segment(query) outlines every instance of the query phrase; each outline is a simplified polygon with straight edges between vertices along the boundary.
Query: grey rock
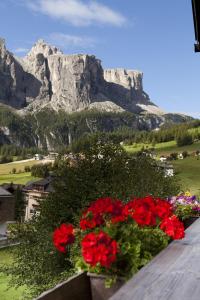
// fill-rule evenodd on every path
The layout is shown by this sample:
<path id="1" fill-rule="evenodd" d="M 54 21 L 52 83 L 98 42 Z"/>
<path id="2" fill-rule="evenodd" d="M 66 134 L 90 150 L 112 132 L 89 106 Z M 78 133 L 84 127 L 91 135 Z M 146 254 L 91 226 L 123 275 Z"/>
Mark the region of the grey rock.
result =
<path id="1" fill-rule="evenodd" d="M 102 100 L 106 97 L 102 94 L 104 85 L 103 71 L 99 60 L 97 60 L 94 56 L 84 55 L 56 55 L 48 57 L 48 62 L 50 73 L 50 78 L 52 89 L 52 94 L 51 105 L 55 110 L 62 109 L 68 112 L 72 112 L 82 110 L 87 108 L 90 104 L 96 100 Z"/>
<path id="2" fill-rule="evenodd" d="M 142 80 L 143 76 L 142 72 L 122 69 L 113 69 L 103 71 L 100 60 L 96 59 L 95 56 L 85 54 L 65 55 L 57 48 L 46 44 L 43 40 L 39 40 L 33 47 L 29 53 L 22 59 L 16 59 L 10 52 L 6 50 L 5 42 L 1 39 L 0 48 L 0 101 L 16 108 L 26 107 L 24 111 L 35 111 L 45 107 L 52 108 L 57 111 L 61 109 L 69 113 L 86 109 L 93 107 L 106 110 L 106 106 L 110 112 L 113 106 L 113 111 L 120 110 L 125 110 L 133 112 L 139 112 L 143 110 L 137 104 L 139 103 L 147 105 L 150 100 L 148 96 L 143 90 Z"/>
<path id="3" fill-rule="evenodd" d="M 150 101 L 149 97 L 143 90 L 143 73 L 139 71 L 120 69 L 109 69 L 104 71 L 104 77 L 107 82 L 107 93 L 112 101 L 114 102 L 126 110 L 138 113 L 143 110 L 136 104 L 144 104 L 148 105 Z"/>
<path id="4" fill-rule="evenodd" d="M 19 63 L 10 52 L 6 50 L 5 44 L 5 40 L 1 39 L 0 40 L 0 102 L 11 106 L 17 108 L 21 108 L 25 106 L 26 102 L 26 96 L 24 82 L 24 71 L 22 67 Z"/>
<path id="5" fill-rule="evenodd" d="M 127 111 L 141 115 L 142 127 L 145 119 L 149 129 L 154 128 L 158 125 L 168 122 L 184 121 L 184 117 L 176 114 L 167 114 L 153 103 L 143 89 L 143 73 L 139 71 L 122 69 L 111 69 L 103 70 L 100 60 L 94 56 L 85 54 L 65 55 L 57 48 L 46 43 L 41 39 L 34 45 L 29 53 L 22 59 L 18 59 L 5 48 L 5 40 L 0 39 L 0 102 L 13 107 L 19 109 L 22 115 L 29 112 L 33 113 L 45 109 L 52 109 L 56 111 L 63 110 L 68 113 L 71 113 L 83 110 L 94 110 L 112 112 L 122 112 Z M 152 116 L 151 118 L 151 124 L 146 120 L 148 115 Z"/>

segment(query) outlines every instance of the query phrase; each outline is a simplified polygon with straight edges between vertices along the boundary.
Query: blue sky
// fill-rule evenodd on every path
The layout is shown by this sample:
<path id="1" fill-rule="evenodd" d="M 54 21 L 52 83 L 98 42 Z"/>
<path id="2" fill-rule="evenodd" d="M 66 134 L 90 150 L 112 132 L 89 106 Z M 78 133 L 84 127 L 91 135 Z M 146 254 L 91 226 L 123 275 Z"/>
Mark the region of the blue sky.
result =
<path id="1" fill-rule="evenodd" d="M 6 39 L 8 49 L 21 56 L 25 55 L 37 39 L 42 38 L 60 48 L 66 53 L 87 53 L 96 55 L 102 62 L 104 68 L 124 67 L 130 69 L 137 69 L 144 72 L 144 88 L 154 102 L 166 111 L 175 112 L 181 112 L 200 117 L 200 54 L 195 54 L 193 50 L 194 38 L 194 33 L 191 4 L 190 0 L 91 0 L 2 0 L 0 4 L 0 36 Z"/>

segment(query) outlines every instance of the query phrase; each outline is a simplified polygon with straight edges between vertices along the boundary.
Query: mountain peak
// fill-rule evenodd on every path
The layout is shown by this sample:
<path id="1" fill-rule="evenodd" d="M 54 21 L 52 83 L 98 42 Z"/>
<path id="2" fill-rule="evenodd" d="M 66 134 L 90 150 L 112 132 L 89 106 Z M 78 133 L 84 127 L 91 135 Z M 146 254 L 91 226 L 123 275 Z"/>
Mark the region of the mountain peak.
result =
<path id="1" fill-rule="evenodd" d="M 63 54 L 61 50 L 54 46 L 52 46 L 46 42 L 42 39 L 39 39 L 34 45 L 30 51 L 27 55 L 27 57 L 35 56 L 40 53 L 44 55 L 44 57 L 47 57 L 51 55 L 59 54 Z"/>
<path id="2" fill-rule="evenodd" d="M 6 44 L 5 39 L 4 39 L 0 37 L 0 51 L 3 53 L 7 52 L 6 51 Z"/>

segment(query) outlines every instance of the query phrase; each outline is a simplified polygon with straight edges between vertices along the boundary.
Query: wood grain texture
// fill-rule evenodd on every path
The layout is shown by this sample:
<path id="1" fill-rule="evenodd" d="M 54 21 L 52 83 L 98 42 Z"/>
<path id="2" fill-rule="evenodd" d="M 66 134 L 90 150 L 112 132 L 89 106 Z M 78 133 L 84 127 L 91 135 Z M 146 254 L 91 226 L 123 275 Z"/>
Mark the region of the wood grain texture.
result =
<path id="1" fill-rule="evenodd" d="M 68 279 L 67 281 L 63 282 L 52 289 L 47 291 L 42 294 L 36 299 L 34 300 L 92 300 L 90 286 L 90 282 L 89 278 L 85 272 L 82 273 L 74 276 Z"/>
<path id="2" fill-rule="evenodd" d="M 185 238 L 182 240 L 172 242 L 169 246 L 153 259 L 148 265 L 143 268 L 118 291 L 115 295 L 110 298 L 110 300 L 200 300 L 200 218 L 187 229 Z"/>

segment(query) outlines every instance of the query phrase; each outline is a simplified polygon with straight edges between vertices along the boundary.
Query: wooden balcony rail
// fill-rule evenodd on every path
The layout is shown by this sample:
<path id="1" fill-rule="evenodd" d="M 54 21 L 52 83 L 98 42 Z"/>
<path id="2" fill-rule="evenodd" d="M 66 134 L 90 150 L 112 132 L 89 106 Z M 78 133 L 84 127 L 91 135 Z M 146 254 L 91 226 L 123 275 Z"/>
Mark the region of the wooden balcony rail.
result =
<path id="1" fill-rule="evenodd" d="M 74 276 L 58 285 L 54 288 L 45 292 L 39 296 L 36 300 L 92 300 L 91 293 L 90 285 L 90 281 L 89 278 L 85 272 L 84 273 L 77 275 Z"/>

